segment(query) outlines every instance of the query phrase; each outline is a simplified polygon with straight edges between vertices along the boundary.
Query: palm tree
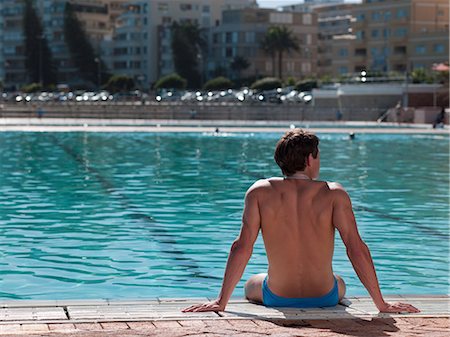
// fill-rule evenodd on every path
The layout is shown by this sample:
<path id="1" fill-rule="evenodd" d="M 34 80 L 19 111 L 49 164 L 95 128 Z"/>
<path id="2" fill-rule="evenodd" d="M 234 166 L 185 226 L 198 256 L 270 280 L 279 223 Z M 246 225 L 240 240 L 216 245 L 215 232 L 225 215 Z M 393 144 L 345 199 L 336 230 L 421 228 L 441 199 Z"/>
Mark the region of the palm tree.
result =
<path id="1" fill-rule="evenodd" d="M 299 44 L 297 38 L 293 34 L 293 32 L 284 26 L 271 26 L 267 31 L 261 43 L 261 48 L 272 57 L 273 71 L 272 75 L 275 76 L 275 55 L 278 54 L 278 74 L 280 79 L 282 79 L 282 74 L 283 56 L 284 52 L 299 51 Z"/>
<path id="2" fill-rule="evenodd" d="M 188 81 L 188 87 L 193 88 L 198 88 L 201 86 L 203 69 L 204 69 L 203 58 L 204 50 L 206 46 L 206 41 L 204 37 L 204 32 L 197 24 L 189 23 L 190 22 L 179 23 L 175 21 L 172 25 L 172 53 L 176 72 Z"/>

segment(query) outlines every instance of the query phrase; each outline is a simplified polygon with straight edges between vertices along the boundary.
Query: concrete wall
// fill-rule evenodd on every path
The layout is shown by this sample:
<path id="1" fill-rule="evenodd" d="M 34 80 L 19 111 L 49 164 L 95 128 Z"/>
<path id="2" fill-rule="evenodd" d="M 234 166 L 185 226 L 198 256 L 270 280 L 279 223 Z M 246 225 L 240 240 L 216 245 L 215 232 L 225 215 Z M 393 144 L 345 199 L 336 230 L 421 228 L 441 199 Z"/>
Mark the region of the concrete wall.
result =
<path id="1" fill-rule="evenodd" d="M 144 105 L 138 104 L 98 104 L 94 105 L 74 104 L 70 105 L 58 104 L 49 104 L 40 106 L 44 117 L 65 118 L 107 118 L 158 119 L 188 119 L 211 120 L 253 120 L 332 121 L 337 121 L 337 107 L 322 108 L 300 105 L 279 105 L 275 104 L 247 105 L 183 104 L 160 104 Z M 35 105 L 11 104 L 0 107 L 0 117 L 37 117 L 39 107 Z M 374 121 L 386 110 L 382 109 L 342 109 L 342 120 L 353 121 Z"/>

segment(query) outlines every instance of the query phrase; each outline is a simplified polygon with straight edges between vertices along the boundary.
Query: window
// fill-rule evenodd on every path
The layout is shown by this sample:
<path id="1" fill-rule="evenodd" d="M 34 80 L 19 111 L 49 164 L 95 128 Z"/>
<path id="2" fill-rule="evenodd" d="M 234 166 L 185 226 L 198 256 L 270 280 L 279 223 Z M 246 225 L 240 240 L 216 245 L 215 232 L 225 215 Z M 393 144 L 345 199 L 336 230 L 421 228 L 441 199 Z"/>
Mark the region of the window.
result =
<path id="1" fill-rule="evenodd" d="M 188 11 L 192 10 L 192 5 L 190 4 L 180 4 L 180 10 L 184 11 Z"/>
<path id="2" fill-rule="evenodd" d="M 406 47 L 407 46 L 398 46 L 394 47 L 394 54 L 399 55 L 405 55 L 407 50 Z"/>
<path id="3" fill-rule="evenodd" d="M 169 4 L 160 2 L 159 4 L 158 2 L 158 11 L 163 12 L 167 12 L 169 9 Z"/>
<path id="4" fill-rule="evenodd" d="M 373 12 L 371 16 L 372 20 L 375 21 L 379 21 L 381 17 L 380 13 L 378 12 Z"/>
<path id="5" fill-rule="evenodd" d="M 302 74 L 303 73 L 310 73 L 311 71 L 311 63 L 307 62 L 302 62 L 301 67 Z"/>
<path id="6" fill-rule="evenodd" d="M 306 34 L 306 43 L 307 45 L 311 45 L 312 43 L 312 35 L 310 34 Z"/>
<path id="7" fill-rule="evenodd" d="M 390 35 L 390 29 L 388 28 L 384 28 L 383 31 L 383 36 L 384 38 L 388 38 Z"/>
<path id="8" fill-rule="evenodd" d="M 355 56 L 366 56 L 366 49 L 364 48 L 357 48 L 359 49 L 355 49 Z"/>
<path id="9" fill-rule="evenodd" d="M 225 35 L 225 42 L 227 43 L 231 43 L 232 41 L 232 33 L 230 32 L 226 32 Z"/>
<path id="10" fill-rule="evenodd" d="M 386 11 L 384 14 L 384 19 L 387 21 L 391 20 L 392 15 L 391 11 Z"/>
<path id="11" fill-rule="evenodd" d="M 416 53 L 419 54 L 424 54 L 426 53 L 426 49 L 425 45 L 417 45 L 415 48 Z"/>
<path id="12" fill-rule="evenodd" d="M 363 31 L 358 31 L 354 34 L 356 35 L 356 39 L 359 40 L 364 40 L 365 38 L 365 32 Z"/>
<path id="13" fill-rule="evenodd" d="M 245 42 L 248 43 L 255 43 L 255 32 L 245 32 Z"/>
<path id="14" fill-rule="evenodd" d="M 398 9 L 396 15 L 396 17 L 400 19 L 401 18 L 406 18 L 407 16 L 407 10 L 405 9 Z"/>
<path id="15" fill-rule="evenodd" d="M 348 72 L 348 67 L 346 66 L 342 66 L 340 67 L 339 68 L 339 74 L 347 74 Z"/>
<path id="16" fill-rule="evenodd" d="M 229 47 L 227 47 L 225 51 L 225 57 L 233 57 L 233 49 Z"/>
<path id="17" fill-rule="evenodd" d="M 233 32 L 232 35 L 232 43 L 238 43 L 238 32 Z"/>
<path id="18" fill-rule="evenodd" d="M 435 44 L 433 48 L 434 52 L 437 53 L 444 53 L 444 51 L 445 49 L 443 44 Z"/>
<path id="19" fill-rule="evenodd" d="M 205 13 L 210 13 L 210 6 L 206 5 L 205 4 L 202 8 L 202 12 Z"/>
<path id="20" fill-rule="evenodd" d="M 379 37 L 379 31 L 376 29 L 375 29 L 371 31 L 371 36 L 372 38 L 376 38 Z"/>
<path id="21" fill-rule="evenodd" d="M 339 51 L 339 56 L 342 57 L 347 57 L 348 55 L 348 49 L 346 48 L 341 48 Z"/>
<path id="22" fill-rule="evenodd" d="M 303 24 L 306 25 L 311 25 L 312 23 L 312 18 L 311 14 L 304 14 L 303 17 Z"/>
<path id="23" fill-rule="evenodd" d="M 402 27 L 395 29 L 395 36 L 398 37 L 406 37 L 408 32 L 407 28 Z"/>

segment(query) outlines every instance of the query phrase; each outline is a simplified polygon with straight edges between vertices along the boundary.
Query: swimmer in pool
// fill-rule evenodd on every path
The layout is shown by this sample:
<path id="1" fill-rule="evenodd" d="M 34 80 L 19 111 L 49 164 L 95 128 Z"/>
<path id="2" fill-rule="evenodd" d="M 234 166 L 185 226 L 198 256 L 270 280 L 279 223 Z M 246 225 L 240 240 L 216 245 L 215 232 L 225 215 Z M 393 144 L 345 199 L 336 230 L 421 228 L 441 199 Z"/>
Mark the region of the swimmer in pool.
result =
<path id="1" fill-rule="evenodd" d="M 333 273 L 332 262 L 334 247 L 335 230 L 337 229 L 347 249 L 347 254 L 359 278 L 368 291 L 379 311 L 391 313 L 406 312 L 417 313 L 418 309 L 407 303 L 387 303 L 382 296 L 370 252 L 368 248 L 359 235 L 349 196 L 340 184 L 315 180 L 319 177 L 320 164 L 319 139 L 313 134 L 296 128 L 287 132 L 277 143 L 274 158 L 283 173 L 284 177 L 259 180 L 250 187 L 246 194 L 240 234 L 232 244 L 220 293 L 216 300 L 202 304 L 193 305 L 183 310 L 185 312 L 224 311 L 235 287 L 241 278 L 252 253 L 254 243 L 261 229 L 269 265 L 267 273 L 254 275 L 245 283 L 245 297 L 252 302 L 271 307 L 291 307 L 302 308 L 335 306 L 345 295 L 346 287 L 343 279 Z"/>

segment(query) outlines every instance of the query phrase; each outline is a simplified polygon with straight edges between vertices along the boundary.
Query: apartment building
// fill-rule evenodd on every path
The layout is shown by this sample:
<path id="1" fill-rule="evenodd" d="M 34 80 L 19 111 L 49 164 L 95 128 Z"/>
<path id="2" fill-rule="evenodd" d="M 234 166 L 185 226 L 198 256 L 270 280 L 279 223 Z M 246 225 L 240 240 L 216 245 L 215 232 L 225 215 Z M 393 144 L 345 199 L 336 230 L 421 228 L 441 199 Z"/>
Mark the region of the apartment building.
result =
<path id="1" fill-rule="evenodd" d="M 341 42 L 340 47 L 340 56 L 344 57 L 348 57 L 347 51 L 348 47 L 342 47 L 342 41 L 352 42 L 352 39 L 347 37 L 352 34 L 352 26 L 351 26 L 353 18 L 352 11 L 354 4 L 342 3 L 332 4 L 318 5 L 311 7 L 313 12 L 317 14 L 318 28 L 317 64 L 317 72 L 318 76 L 328 76 L 334 72 L 333 65 L 333 55 L 334 42 L 338 40 Z M 346 69 L 341 69 L 339 70 L 343 71 Z"/>
<path id="2" fill-rule="evenodd" d="M 23 22 L 23 4 L 13 0 L 4 0 L 0 2 L 0 60 L 0 81 L 2 81 L 5 88 L 14 89 L 17 84 L 23 84 L 27 82 L 27 75 L 25 71 L 25 52 L 24 45 Z"/>
<path id="3" fill-rule="evenodd" d="M 449 0 L 399 0 L 395 1 L 375 0 L 365 0 L 362 4 L 354 7 L 353 15 L 355 19 L 352 25 L 352 31 L 354 38 L 348 38 L 346 42 L 353 41 L 345 46 L 344 39 L 335 39 L 333 46 L 333 62 L 334 76 L 338 74 L 347 68 L 349 73 L 367 70 L 378 72 L 397 72 L 401 73 L 419 68 L 431 69 L 433 63 L 448 60 L 449 38 Z"/>
<path id="4" fill-rule="evenodd" d="M 272 76 L 277 73 L 273 67 L 272 57 L 262 50 L 261 43 L 268 29 L 272 26 L 286 26 L 299 41 L 300 50 L 284 54 L 283 61 L 283 74 L 298 79 L 315 74 L 317 70 L 316 60 L 317 54 L 317 16 L 313 13 L 284 12 L 270 9 L 256 8 L 245 8 L 247 9 L 223 11 L 222 25 L 213 28 L 211 32 L 211 59 L 210 72 L 217 68 L 224 69 L 231 75 L 230 66 L 235 56 L 242 56 L 250 62 L 250 67 L 240 75 L 247 77 Z"/>
<path id="5" fill-rule="evenodd" d="M 237 9 L 256 6 L 255 0 L 170 0 L 148 1 L 141 0 L 130 2 L 124 6 L 124 12 L 118 16 L 115 33 L 111 44 L 112 54 L 112 70 L 116 73 L 132 76 L 142 89 L 149 89 L 159 77 L 175 72 L 172 58 L 171 43 L 172 39 L 171 28 L 173 22 L 189 22 L 198 24 L 207 37 L 211 27 L 221 25 L 222 11 L 229 9 Z M 207 58 L 207 55 L 202 55 L 199 51 L 199 57 Z"/>

